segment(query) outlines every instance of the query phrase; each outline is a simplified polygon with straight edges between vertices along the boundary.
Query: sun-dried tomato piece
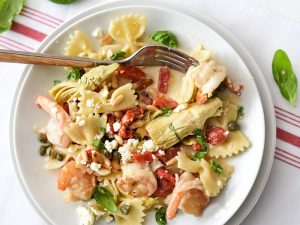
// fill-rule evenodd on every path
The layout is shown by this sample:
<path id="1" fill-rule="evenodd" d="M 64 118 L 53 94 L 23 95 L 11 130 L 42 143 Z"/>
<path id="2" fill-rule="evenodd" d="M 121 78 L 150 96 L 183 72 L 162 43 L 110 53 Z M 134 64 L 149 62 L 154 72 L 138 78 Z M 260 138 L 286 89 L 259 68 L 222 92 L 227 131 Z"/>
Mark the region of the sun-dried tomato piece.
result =
<path id="1" fill-rule="evenodd" d="M 168 84 L 170 77 L 170 72 L 168 68 L 166 67 L 161 67 L 159 73 L 159 74 L 158 91 L 162 93 L 166 94 L 168 90 Z"/>
<path id="2" fill-rule="evenodd" d="M 176 156 L 178 151 L 180 151 L 180 147 L 178 146 L 173 146 L 169 148 L 161 151 L 165 152 L 163 153 L 165 154 L 160 154 L 158 150 L 155 154 L 158 159 L 164 163 L 168 162 L 171 159 Z"/>
<path id="3" fill-rule="evenodd" d="M 228 130 L 226 133 L 225 130 L 223 128 L 219 127 L 210 127 L 206 132 L 206 139 L 209 144 L 214 144 L 212 145 L 220 144 L 225 142 L 228 136 Z"/>
<path id="4" fill-rule="evenodd" d="M 118 132 L 118 135 L 123 139 L 130 139 L 134 137 L 134 135 L 133 130 L 128 130 L 126 126 L 122 125 L 121 126 L 121 127 Z"/>
<path id="5" fill-rule="evenodd" d="M 178 105 L 179 104 L 175 101 L 169 98 L 163 96 L 160 96 L 156 97 L 153 101 L 153 105 L 160 109 L 161 108 L 169 107 L 173 109 L 177 107 Z"/>
<path id="6" fill-rule="evenodd" d="M 142 117 L 143 113 L 144 113 L 144 109 L 140 108 L 134 108 L 136 109 L 127 110 L 124 116 L 123 115 L 121 122 L 122 120 L 122 125 L 126 126 L 127 127 L 136 119 Z"/>
<path id="7" fill-rule="evenodd" d="M 201 151 L 201 145 L 198 143 L 196 142 L 192 144 L 192 149 L 195 151 Z"/>
<path id="8" fill-rule="evenodd" d="M 146 161 L 151 163 L 152 161 L 153 163 L 153 157 L 151 152 L 147 151 L 143 152 L 136 152 L 132 154 L 132 158 L 134 162 L 146 162 Z"/>
<path id="9" fill-rule="evenodd" d="M 172 193 L 173 190 L 175 186 L 170 183 L 169 181 L 165 180 L 158 180 L 158 186 L 157 190 L 154 194 L 155 197 L 165 197 Z"/>
<path id="10" fill-rule="evenodd" d="M 153 80 L 151 79 L 145 79 L 141 80 L 135 83 L 136 87 L 135 88 L 136 91 L 139 91 L 144 89 L 149 86 L 153 83 Z"/>
<path id="11" fill-rule="evenodd" d="M 130 79 L 134 81 L 137 81 L 142 80 L 146 78 L 146 74 L 140 69 L 138 67 L 132 66 L 122 66 L 124 67 L 119 67 L 116 71 L 116 76 L 121 77 L 128 79 Z"/>
<path id="12" fill-rule="evenodd" d="M 109 125 L 109 130 L 108 128 L 107 132 L 109 135 L 110 136 L 114 135 L 114 132 L 113 125 L 116 120 L 115 119 L 112 115 L 109 114 L 107 117 L 107 122 Z"/>
<path id="13" fill-rule="evenodd" d="M 175 185 L 176 181 L 176 180 L 173 174 L 172 174 L 168 171 L 162 168 L 158 168 L 156 171 L 156 176 L 157 174 L 158 179 L 162 179 L 160 180 L 164 179 L 169 181 L 170 183 Z"/>

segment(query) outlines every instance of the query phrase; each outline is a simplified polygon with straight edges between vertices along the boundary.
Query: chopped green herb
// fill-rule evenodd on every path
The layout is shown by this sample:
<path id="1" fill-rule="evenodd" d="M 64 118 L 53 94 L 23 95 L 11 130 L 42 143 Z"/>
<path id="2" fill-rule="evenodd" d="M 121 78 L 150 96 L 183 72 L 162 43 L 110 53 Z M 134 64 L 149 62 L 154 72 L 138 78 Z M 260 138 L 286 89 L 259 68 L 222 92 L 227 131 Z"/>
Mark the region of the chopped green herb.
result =
<path id="1" fill-rule="evenodd" d="M 96 200 L 97 204 L 98 204 L 102 207 L 106 209 L 110 212 L 116 212 L 117 210 L 117 208 L 115 202 L 113 198 L 113 196 L 107 189 L 98 186 L 95 190 L 92 198 Z"/>
<path id="2" fill-rule="evenodd" d="M 223 171 L 223 169 L 220 164 L 219 164 L 215 161 L 211 160 L 210 165 L 210 166 L 215 173 L 217 174 L 221 174 Z"/>
<path id="3" fill-rule="evenodd" d="M 172 111 L 173 110 L 169 107 L 164 107 L 166 108 L 162 108 L 158 111 L 160 112 L 153 118 L 155 119 L 159 117 L 163 116 L 167 117 L 171 115 Z"/>
<path id="4" fill-rule="evenodd" d="M 202 151 L 200 152 L 195 153 L 193 157 L 191 158 L 194 160 L 201 159 L 205 157 L 207 155 L 208 151 L 208 145 L 202 132 L 199 128 L 196 128 L 193 132 L 194 134 L 197 138 L 197 140 L 201 147 Z"/>
<path id="5" fill-rule="evenodd" d="M 0 0 L 0 33 L 6 30 L 11 28 L 13 18 L 21 12 L 25 0 Z"/>
<path id="6" fill-rule="evenodd" d="M 156 211 L 155 215 L 156 221 L 158 225 L 165 225 L 167 224 L 166 215 L 166 209 L 165 207 L 161 207 L 158 209 L 156 209 Z"/>
<path id="7" fill-rule="evenodd" d="M 106 148 L 105 147 L 101 140 L 99 139 L 95 139 L 93 142 L 93 146 L 97 148 L 98 150 L 102 150 Z"/>
<path id="8" fill-rule="evenodd" d="M 62 82 L 61 80 L 55 80 L 53 81 L 54 85 L 56 85 Z"/>
<path id="9" fill-rule="evenodd" d="M 67 76 L 67 79 L 72 81 L 76 81 L 76 80 L 80 79 L 81 76 L 80 69 L 76 68 L 74 69 L 72 69 Z"/>
<path id="10" fill-rule="evenodd" d="M 239 106 L 237 113 L 237 117 L 238 119 L 244 116 L 244 107 L 243 106 Z"/>
<path id="11" fill-rule="evenodd" d="M 153 41 L 158 43 L 164 45 L 174 48 L 175 47 L 177 47 L 177 39 L 175 35 L 169 31 L 156 31 L 158 32 L 154 32 L 149 35 L 149 39 L 153 40 Z"/>
<path id="12" fill-rule="evenodd" d="M 287 100 L 294 106 L 296 106 L 297 84 L 297 77 L 294 72 L 289 58 L 285 51 L 281 49 L 278 49 L 275 53 L 273 58 L 272 67 L 273 76 L 280 90 L 282 96 Z"/>
<path id="13" fill-rule="evenodd" d="M 168 127 L 170 128 L 168 129 L 171 129 L 174 133 L 177 139 L 180 141 L 181 139 L 174 126 L 171 122 Z"/>
<path id="14" fill-rule="evenodd" d="M 117 60 L 124 57 L 126 54 L 125 52 L 119 50 L 119 51 L 116 52 L 111 56 L 111 60 Z"/>
<path id="15" fill-rule="evenodd" d="M 105 127 L 101 127 L 100 129 L 105 135 L 106 131 L 106 128 Z"/>

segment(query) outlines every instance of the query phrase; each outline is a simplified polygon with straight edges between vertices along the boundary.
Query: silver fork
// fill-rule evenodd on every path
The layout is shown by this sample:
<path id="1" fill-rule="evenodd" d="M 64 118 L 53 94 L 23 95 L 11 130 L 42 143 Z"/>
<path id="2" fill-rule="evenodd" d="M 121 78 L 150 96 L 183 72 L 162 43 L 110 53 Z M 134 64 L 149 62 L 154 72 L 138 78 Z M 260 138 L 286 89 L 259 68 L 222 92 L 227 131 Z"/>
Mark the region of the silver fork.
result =
<path id="1" fill-rule="evenodd" d="M 32 64 L 44 65 L 59 66 L 64 66 L 78 68 L 83 68 L 94 67 L 100 65 L 106 65 L 114 63 L 118 63 L 123 66 L 168 66 L 168 67 L 181 72 L 186 73 L 189 67 L 193 65 L 196 66 L 199 64 L 197 60 L 182 52 L 175 49 L 164 46 L 158 45 L 149 45 L 141 48 L 136 52 L 132 55 L 127 58 L 120 60 L 101 60 L 88 58 L 74 57 L 68 57 L 49 54 L 7 50 L 0 49 L 0 61 L 5 62 L 19 63 Z"/>

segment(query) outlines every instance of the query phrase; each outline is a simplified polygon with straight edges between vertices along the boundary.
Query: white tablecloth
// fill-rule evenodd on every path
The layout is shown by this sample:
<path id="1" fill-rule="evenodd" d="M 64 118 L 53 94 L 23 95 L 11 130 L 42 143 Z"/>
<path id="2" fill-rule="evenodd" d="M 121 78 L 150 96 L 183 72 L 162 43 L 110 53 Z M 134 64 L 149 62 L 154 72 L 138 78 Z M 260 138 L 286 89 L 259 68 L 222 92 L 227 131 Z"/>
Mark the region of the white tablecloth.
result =
<path id="1" fill-rule="evenodd" d="M 243 224 L 270 224 L 274 225 L 291 224 L 299 224 L 300 184 L 300 107 L 292 107 L 282 98 L 272 76 L 271 69 L 272 58 L 275 50 L 281 48 L 287 51 L 293 64 L 294 70 L 300 81 L 300 2 L 296 0 L 246 0 L 242 1 L 236 0 L 229 0 L 225 1 L 219 0 L 185 0 L 184 3 L 203 12 L 219 21 L 240 39 L 257 61 L 267 80 L 274 99 L 277 122 L 277 144 L 275 158 L 271 174 L 266 187 L 260 199 Z M 15 88 L 24 67 L 23 65 L 0 63 L 0 100 L 1 104 L 0 117 L 0 180 L 0 224 L 45 224 L 29 203 L 18 184 L 13 168 L 10 157 L 8 125 L 10 109 Z M 63 21 L 80 11 L 102 1 L 98 0 L 80 0 L 76 3 L 68 6 L 57 5 L 45 0 L 27 0 L 23 11 L 20 16 L 16 18 L 13 31 L 8 31 L 0 35 L 0 48 L 19 50 L 35 50 L 42 39 L 49 34 Z M 298 91 L 298 105 L 300 105 L 300 91 Z"/>

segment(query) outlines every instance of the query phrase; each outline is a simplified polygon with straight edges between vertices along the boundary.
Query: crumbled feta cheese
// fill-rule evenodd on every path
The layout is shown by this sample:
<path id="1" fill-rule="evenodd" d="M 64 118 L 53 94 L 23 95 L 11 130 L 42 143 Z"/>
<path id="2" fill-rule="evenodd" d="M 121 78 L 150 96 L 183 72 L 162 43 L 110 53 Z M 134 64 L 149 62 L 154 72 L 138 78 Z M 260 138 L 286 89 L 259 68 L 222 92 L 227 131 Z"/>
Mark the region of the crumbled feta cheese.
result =
<path id="1" fill-rule="evenodd" d="M 107 58 L 111 58 L 111 57 L 113 54 L 112 50 L 109 49 L 107 52 Z"/>
<path id="2" fill-rule="evenodd" d="M 151 162 L 151 167 L 152 171 L 155 171 L 159 168 L 163 167 L 163 165 L 158 159 L 158 158 L 153 155 L 152 154 L 153 160 L 152 164 Z"/>
<path id="3" fill-rule="evenodd" d="M 93 107 L 94 105 L 94 99 L 88 99 L 86 103 L 86 106 L 89 107 Z"/>
<path id="4" fill-rule="evenodd" d="M 90 166 L 90 167 L 93 171 L 98 172 L 102 165 L 94 162 L 92 162 Z"/>
<path id="5" fill-rule="evenodd" d="M 97 38 L 102 38 L 103 36 L 102 29 L 103 28 L 99 27 L 92 32 L 92 36 L 96 37 Z"/>
<path id="6" fill-rule="evenodd" d="M 157 152 L 161 155 L 165 155 L 165 152 L 162 150 L 160 150 Z"/>
<path id="7" fill-rule="evenodd" d="M 136 149 L 139 142 L 139 140 L 137 139 L 128 139 L 126 145 L 125 143 L 122 147 L 121 146 L 118 150 L 121 155 L 122 163 L 124 164 L 128 162 L 131 158 L 131 152 L 135 150 Z"/>
<path id="8" fill-rule="evenodd" d="M 79 120 L 78 125 L 81 126 L 85 126 L 86 122 L 84 119 L 80 119 L 82 120 Z"/>
<path id="9" fill-rule="evenodd" d="M 111 216 L 107 216 L 105 219 L 106 222 L 108 223 L 112 222 L 114 218 Z"/>
<path id="10" fill-rule="evenodd" d="M 121 124 L 119 122 L 115 122 L 114 124 L 113 122 L 113 128 L 115 132 L 119 131 L 120 127 L 121 129 Z"/>
<path id="11" fill-rule="evenodd" d="M 106 132 L 109 133 L 110 131 L 110 124 L 108 122 L 106 125 Z"/>
<path id="12" fill-rule="evenodd" d="M 78 206 L 76 210 L 78 214 L 80 217 L 80 223 L 78 224 L 83 225 L 93 225 L 95 221 L 94 217 L 93 212 L 86 207 L 82 206 Z"/>
<path id="13" fill-rule="evenodd" d="M 182 104 L 181 104 L 177 106 L 174 110 L 174 112 L 178 113 L 179 112 L 183 111 L 184 109 L 188 108 L 188 104 L 186 103 Z"/>
<path id="14" fill-rule="evenodd" d="M 158 149 L 158 146 L 155 145 L 152 140 L 146 140 L 143 144 L 143 150 L 142 150 L 143 152 L 146 151 L 154 152 L 155 151 Z"/>
<path id="15" fill-rule="evenodd" d="M 100 95 L 101 96 L 106 99 L 108 98 L 109 94 L 108 88 L 107 85 L 103 85 L 103 87 L 100 91 L 99 93 Z"/>
<path id="16" fill-rule="evenodd" d="M 118 144 L 116 140 L 112 140 L 110 143 L 107 139 L 104 144 L 107 151 L 111 153 L 113 150 L 117 148 Z"/>

